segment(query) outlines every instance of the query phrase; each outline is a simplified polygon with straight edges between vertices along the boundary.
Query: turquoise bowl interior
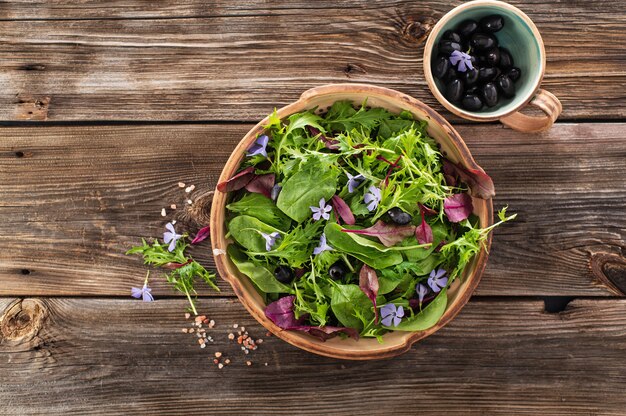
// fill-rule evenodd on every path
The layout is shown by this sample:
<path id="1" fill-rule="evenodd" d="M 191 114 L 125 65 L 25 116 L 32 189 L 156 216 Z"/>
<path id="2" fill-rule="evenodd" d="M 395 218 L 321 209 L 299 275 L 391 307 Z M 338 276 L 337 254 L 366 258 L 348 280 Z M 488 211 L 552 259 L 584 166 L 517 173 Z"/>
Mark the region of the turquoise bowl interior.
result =
<path id="1" fill-rule="evenodd" d="M 474 112 L 468 111 L 448 101 L 448 103 L 460 112 L 472 115 L 495 118 L 506 115 L 530 100 L 534 94 L 543 76 L 544 68 L 543 44 L 541 39 L 537 37 L 530 26 L 514 11 L 495 4 L 478 5 L 461 11 L 450 19 L 439 31 L 433 47 L 436 49 L 441 37 L 445 31 L 450 29 L 454 30 L 457 25 L 464 20 L 471 19 L 478 21 L 483 17 L 493 14 L 498 14 L 504 17 L 504 28 L 495 34 L 500 46 L 508 49 L 511 53 L 515 66 L 521 69 L 521 77 L 515 83 L 516 93 L 515 97 L 501 100 L 496 106 L 489 108 L 485 106 L 480 111 Z M 436 86 L 443 95 L 446 87 L 440 80 L 434 79 Z M 432 60 L 436 59 L 437 55 L 433 49 Z"/>

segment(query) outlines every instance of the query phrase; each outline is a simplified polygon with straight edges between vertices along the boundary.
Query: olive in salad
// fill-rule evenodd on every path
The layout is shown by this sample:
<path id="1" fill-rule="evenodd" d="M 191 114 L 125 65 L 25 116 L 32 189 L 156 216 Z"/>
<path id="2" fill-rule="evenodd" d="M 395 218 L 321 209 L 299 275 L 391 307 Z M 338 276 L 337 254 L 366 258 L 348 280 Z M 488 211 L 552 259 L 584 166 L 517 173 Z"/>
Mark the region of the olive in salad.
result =
<path id="1" fill-rule="evenodd" d="M 266 302 L 265 315 L 282 329 L 305 332 L 324 340 L 334 336 L 382 338 L 389 331 L 419 331 L 435 326 L 447 307 L 447 289 L 463 272 L 495 226 L 514 217 L 500 211 L 500 222 L 482 229 L 473 213 L 472 197 L 487 199 L 493 196 L 493 182 L 484 172 L 465 168 L 447 159 L 434 139 L 428 135 L 426 121 L 416 120 L 408 110 L 395 115 L 382 108 L 356 107 L 351 101 L 337 101 L 322 115 L 314 109 L 293 114 L 282 120 L 274 113 L 270 115 L 264 131 L 247 150 L 240 168 L 232 178 L 218 185 L 218 191 L 230 193 L 226 209 L 227 237 L 233 241 L 226 253 L 240 272 L 249 278 Z"/>

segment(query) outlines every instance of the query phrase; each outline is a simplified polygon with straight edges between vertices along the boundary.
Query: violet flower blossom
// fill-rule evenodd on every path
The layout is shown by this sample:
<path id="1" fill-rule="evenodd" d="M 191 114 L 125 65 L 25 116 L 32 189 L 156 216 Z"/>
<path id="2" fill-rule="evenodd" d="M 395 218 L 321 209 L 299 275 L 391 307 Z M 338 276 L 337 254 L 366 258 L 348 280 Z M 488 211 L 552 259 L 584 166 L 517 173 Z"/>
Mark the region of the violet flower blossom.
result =
<path id="1" fill-rule="evenodd" d="M 325 220 L 329 220 L 331 214 L 329 214 L 332 210 L 332 206 L 329 204 L 327 204 L 324 198 L 321 198 L 319 202 L 319 207 L 311 206 L 309 207 L 313 213 L 313 219 L 316 221 L 320 220 L 320 218 L 324 218 Z"/>
<path id="2" fill-rule="evenodd" d="M 441 291 L 441 289 L 445 288 L 448 282 L 448 278 L 446 276 L 446 270 L 442 268 L 435 270 L 431 271 L 430 275 L 427 282 L 430 287 L 433 291 L 433 292 L 437 293 Z"/>
<path id="3" fill-rule="evenodd" d="M 364 194 L 364 201 L 367 205 L 367 208 L 370 212 L 376 209 L 381 200 L 381 190 L 373 186 L 368 187 L 369 192 Z"/>
<path id="4" fill-rule="evenodd" d="M 397 306 L 392 303 L 388 303 L 382 307 L 380 311 L 382 319 L 382 324 L 388 327 L 392 326 L 397 327 L 400 323 L 404 315 L 404 310 L 402 306 Z"/>
<path id="5" fill-rule="evenodd" d="M 468 69 L 471 70 L 473 69 L 473 65 L 471 60 L 471 56 L 469 54 L 455 50 L 452 53 L 450 57 L 450 62 L 453 66 L 458 64 L 457 68 L 459 72 L 466 72 Z"/>
<path id="6" fill-rule="evenodd" d="M 270 138 L 266 135 L 261 135 L 263 136 L 258 137 L 252 146 L 248 150 L 247 157 L 261 155 L 267 158 L 267 154 L 266 147 Z"/>
<path id="7" fill-rule="evenodd" d="M 262 232 L 260 233 L 265 240 L 266 244 L 266 251 L 271 251 L 273 246 L 280 237 L 280 234 L 277 232 L 273 232 L 269 234 L 267 234 Z"/>
<path id="8" fill-rule="evenodd" d="M 177 241 L 183 236 L 181 235 L 176 233 L 174 227 L 172 223 L 168 223 L 167 225 L 166 223 L 166 228 L 168 231 L 164 233 L 163 238 L 163 239 L 165 243 L 169 243 L 168 251 L 170 252 L 174 251 Z"/>
<path id="9" fill-rule="evenodd" d="M 416 293 L 417 293 L 420 306 L 421 306 L 422 303 L 426 294 L 428 293 L 428 289 L 427 286 L 421 283 L 420 283 L 416 285 Z"/>
<path id="10" fill-rule="evenodd" d="M 349 193 L 353 193 L 357 187 L 359 187 L 361 184 L 365 179 L 365 177 L 361 174 L 354 175 L 354 176 L 349 173 L 346 173 L 346 174 L 348 178 L 348 182 L 347 184 Z"/>
<path id="11" fill-rule="evenodd" d="M 144 302 L 149 302 L 154 301 L 153 295 L 151 294 L 151 290 L 148 286 L 149 270 L 148 272 L 142 288 L 132 287 L 131 290 L 131 296 L 138 299 L 142 298 Z"/>
<path id="12" fill-rule="evenodd" d="M 334 248 L 327 244 L 327 240 L 325 234 L 323 233 L 320 237 L 319 247 L 314 248 L 313 254 L 316 255 L 320 254 L 324 251 L 332 251 L 333 249 Z"/>

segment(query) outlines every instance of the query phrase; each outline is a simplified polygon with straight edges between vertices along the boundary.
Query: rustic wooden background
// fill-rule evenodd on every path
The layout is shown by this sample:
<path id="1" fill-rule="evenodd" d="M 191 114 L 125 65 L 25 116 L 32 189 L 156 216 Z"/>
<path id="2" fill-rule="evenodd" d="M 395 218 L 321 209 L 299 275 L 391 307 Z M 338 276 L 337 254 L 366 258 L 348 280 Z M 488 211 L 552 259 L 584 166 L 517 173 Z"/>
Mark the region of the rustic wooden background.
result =
<path id="1" fill-rule="evenodd" d="M 0 1 L 0 414 L 283 414 L 400 415 L 433 414 L 626 415 L 626 14 L 623 0 L 512 1 L 534 19 L 544 38 L 549 61 L 543 86 L 561 98 L 565 112 L 551 131 L 536 135 L 519 134 L 496 124 L 473 125 L 450 116 L 429 93 L 421 71 L 424 40 L 437 19 L 460 1 L 204 1 L 68 0 L 54 1 Z M 476 295 L 453 323 L 398 358 L 376 362 L 349 362 L 317 357 L 269 337 L 248 315 L 224 283 L 219 296 L 202 287 L 199 309 L 216 321 L 215 344 L 201 350 L 193 335 L 183 334 L 185 301 L 160 282 L 152 281 L 157 302 L 146 304 L 129 298 L 129 287 L 141 285 L 145 271 L 140 260 L 122 254 L 143 236 L 159 236 L 165 221 L 159 211 L 174 202 L 185 207 L 178 181 L 196 185 L 194 206 L 177 209 L 175 217 L 193 229 L 207 221 L 207 196 L 231 150 L 251 125 L 274 108 L 295 100 L 305 89 L 325 83 L 353 81 L 388 86 L 419 98 L 453 120 L 478 161 L 493 178 L 497 189 L 496 206 L 508 204 L 519 220 L 496 231 L 488 266 Z M 226 337 L 236 322 L 265 341 L 258 350 L 245 357 Z M 210 359 L 216 350 L 230 356 L 232 364 L 219 371 Z M 192 253 L 204 264 L 213 267 L 207 243 Z"/>

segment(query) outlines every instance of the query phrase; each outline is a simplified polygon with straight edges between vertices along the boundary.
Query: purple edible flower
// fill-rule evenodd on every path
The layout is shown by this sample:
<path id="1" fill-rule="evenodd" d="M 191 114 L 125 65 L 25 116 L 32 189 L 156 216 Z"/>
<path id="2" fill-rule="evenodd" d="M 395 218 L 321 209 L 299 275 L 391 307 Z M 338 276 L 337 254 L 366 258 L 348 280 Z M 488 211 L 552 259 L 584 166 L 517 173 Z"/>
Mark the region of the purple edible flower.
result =
<path id="1" fill-rule="evenodd" d="M 367 208 L 370 212 L 376 209 L 378 205 L 381 200 L 381 190 L 373 186 L 368 187 L 369 192 L 364 194 L 364 201 L 367 205 Z"/>
<path id="2" fill-rule="evenodd" d="M 397 327 L 400 323 L 404 314 L 404 310 L 402 306 L 397 306 L 391 303 L 384 305 L 381 309 L 382 324 L 387 327 L 392 326 Z"/>
<path id="3" fill-rule="evenodd" d="M 320 237 L 320 239 L 319 246 L 314 249 L 313 254 L 316 255 L 320 254 L 324 251 L 329 251 L 333 250 L 333 248 L 327 244 L 327 240 L 325 234 L 323 233 Z"/>
<path id="4" fill-rule="evenodd" d="M 321 198 L 319 202 L 319 207 L 311 206 L 309 207 L 313 213 L 313 219 L 316 221 L 320 220 L 320 218 L 324 218 L 325 220 L 329 220 L 331 214 L 329 214 L 332 210 L 332 206 L 329 204 L 327 204 L 324 198 Z"/>
<path id="5" fill-rule="evenodd" d="M 247 156 L 252 156 L 261 155 L 267 158 L 267 154 L 266 147 L 270 138 L 266 135 L 261 135 L 263 136 L 258 137 L 252 146 L 248 150 Z"/>
<path id="6" fill-rule="evenodd" d="M 264 234 L 266 233 L 261 232 L 262 237 L 265 239 L 266 243 L 266 251 L 271 251 L 273 246 L 280 237 L 280 234 L 277 232 L 273 232 L 269 234 Z"/>
<path id="7" fill-rule="evenodd" d="M 455 50 L 452 53 L 450 57 L 450 61 L 453 66 L 458 64 L 457 68 L 459 72 L 466 72 L 468 69 L 471 70 L 473 69 L 473 65 L 471 60 L 471 56 L 469 54 Z"/>
<path id="8" fill-rule="evenodd" d="M 164 232 L 163 238 L 165 243 L 169 243 L 168 251 L 170 252 L 174 251 L 178 239 L 179 239 L 183 236 L 179 234 L 176 234 L 174 227 L 172 223 L 168 223 L 165 228 L 169 231 Z"/>
<path id="9" fill-rule="evenodd" d="M 354 176 L 349 173 L 345 173 L 348 177 L 348 182 L 347 184 L 349 193 L 353 193 L 357 187 L 361 185 L 361 184 L 365 179 L 365 177 L 361 174 L 354 175 Z"/>
<path id="10" fill-rule="evenodd" d="M 446 276 L 446 270 L 441 268 L 436 270 L 431 271 L 430 275 L 427 282 L 430 287 L 433 291 L 433 292 L 437 293 L 441 291 L 441 289 L 445 288 L 448 282 L 448 278 Z"/>
<path id="11" fill-rule="evenodd" d="M 426 294 L 428 293 L 428 289 L 427 286 L 421 283 L 420 283 L 416 285 L 416 292 L 418 296 L 420 307 L 422 303 Z"/>
<path id="12" fill-rule="evenodd" d="M 132 287 L 131 290 L 131 296 L 138 299 L 142 298 L 144 302 L 148 302 L 155 301 L 151 293 L 151 288 L 148 287 L 149 270 L 148 272 L 142 288 Z"/>

